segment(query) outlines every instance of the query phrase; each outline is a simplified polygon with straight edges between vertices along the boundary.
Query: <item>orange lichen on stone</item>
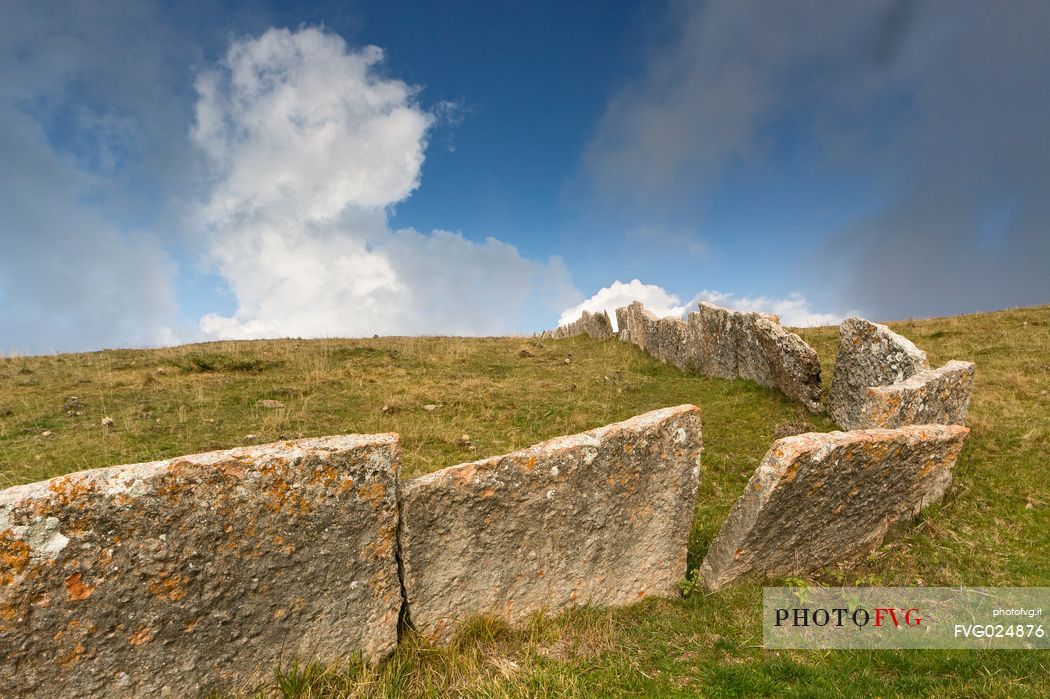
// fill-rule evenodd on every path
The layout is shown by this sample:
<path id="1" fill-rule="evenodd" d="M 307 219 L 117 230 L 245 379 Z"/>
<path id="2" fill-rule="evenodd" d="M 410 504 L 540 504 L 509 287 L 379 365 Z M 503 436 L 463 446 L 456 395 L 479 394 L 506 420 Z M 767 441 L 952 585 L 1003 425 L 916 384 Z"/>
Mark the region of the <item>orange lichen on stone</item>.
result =
<path id="1" fill-rule="evenodd" d="M 157 579 L 150 583 L 150 591 L 156 597 L 173 602 L 179 601 L 185 597 L 187 593 L 185 585 L 188 581 L 187 576 L 177 575 L 162 575 Z"/>
<path id="2" fill-rule="evenodd" d="M 91 596 L 94 588 L 84 583 L 80 572 L 76 572 L 65 579 L 65 583 L 70 599 L 80 601 L 86 599 Z"/>
<path id="3" fill-rule="evenodd" d="M 361 499 L 366 501 L 374 509 L 379 509 L 386 494 L 386 489 L 383 483 L 377 482 L 367 484 L 363 484 L 358 487 L 358 495 Z"/>
<path id="4" fill-rule="evenodd" d="M 127 637 L 130 644 L 136 646 L 141 645 L 151 640 L 154 634 L 154 632 L 152 628 L 148 626 L 143 626 Z"/>
<path id="5" fill-rule="evenodd" d="M 31 550 L 27 543 L 14 537 L 12 530 L 8 529 L 0 533 L 0 585 L 8 585 L 29 565 Z"/>

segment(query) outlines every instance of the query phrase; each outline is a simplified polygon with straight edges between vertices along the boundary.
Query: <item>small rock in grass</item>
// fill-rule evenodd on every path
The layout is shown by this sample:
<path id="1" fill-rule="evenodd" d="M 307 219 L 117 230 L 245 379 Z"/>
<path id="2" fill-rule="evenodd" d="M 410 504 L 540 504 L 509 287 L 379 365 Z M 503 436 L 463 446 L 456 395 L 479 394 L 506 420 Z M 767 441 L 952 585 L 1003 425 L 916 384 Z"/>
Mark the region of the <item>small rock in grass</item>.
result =
<path id="1" fill-rule="evenodd" d="M 435 404 L 427 404 L 422 406 L 423 411 L 432 412 L 438 408 L 439 406 Z"/>
<path id="2" fill-rule="evenodd" d="M 76 396 L 71 396 L 66 399 L 63 408 L 67 415 L 83 415 L 82 411 L 87 405 Z"/>
<path id="3" fill-rule="evenodd" d="M 244 440 L 249 441 L 256 440 L 258 439 L 258 435 L 254 434 L 248 434 L 244 436 Z"/>
<path id="4" fill-rule="evenodd" d="M 399 407 L 388 405 L 384 405 L 381 410 L 383 414 L 392 414 L 400 411 Z"/>
<path id="5" fill-rule="evenodd" d="M 47 438 L 53 437 L 54 436 L 53 432 L 49 430 L 46 430 L 40 433 L 40 437 Z"/>
<path id="6" fill-rule="evenodd" d="M 286 407 L 282 401 L 269 399 L 265 399 L 257 401 L 256 405 L 259 407 L 271 409 L 278 409 Z"/>
<path id="7" fill-rule="evenodd" d="M 111 430 L 113 429 L 115 424 L 113 419 L 107 416 L 103 417 L 100 424 L 103 428 Z"/>

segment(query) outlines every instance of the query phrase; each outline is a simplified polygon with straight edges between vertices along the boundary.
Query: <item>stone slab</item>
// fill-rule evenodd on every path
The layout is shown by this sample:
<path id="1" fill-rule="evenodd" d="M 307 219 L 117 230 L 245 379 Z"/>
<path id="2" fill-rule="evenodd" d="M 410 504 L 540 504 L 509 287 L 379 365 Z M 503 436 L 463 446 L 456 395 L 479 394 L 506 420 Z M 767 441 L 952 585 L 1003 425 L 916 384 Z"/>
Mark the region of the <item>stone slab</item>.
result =
<path id="1" fill-rule="evenodd" d="M 686 405 L 655 411 L 585 433 L 562 437 L 513 453 L 448 468 L 402 483 L 402 562 L 409 617 L 414 628 L 431 639 L 444 640 L 471 615 L 493 615 L 517 624 L 536 612 L 556 612 L 575 605 L 627 605 L 651 596 L 673 596 L 685 572 L 687 544 L 694 514 L 702 436 L 699 409 Z"/>
<path id="2" fill-rule="evenodd" d="M 691 329 L 691 336 L 699 348 L 694 355 L 695 368 L 701 373 L 715 377 L 748 379 L 765 386 L 777 388 L 790 398 L 801 401 L 810 411 L 821 411 L 822 388 L 820 363 L 817 353 L 796 334 L 789 332 L 781 326 L 775 316 L 763 313 L 734 311 L 706 303 L 700 303 L 698 312 L 690 314 L 687 321 Z"/>
<path id="3" fill-rule="evenodd" d="M 742 578 L 803 574 L 833 563 L 852 559 L 878 547 L 893 523 L 912 516 L 928 504 L 941 498 L 951 481 L 951 470 L 970 430 L 958 425 L 919 425 L 890 430 L 878 429 L 796 435 L 774 442 L 713 541 L 700 569 L 703 582 L 708 589 L 717 590 Z"/>
<path id="4" fill-rule="evenodd" d="M 389 434 L 306 439 L 82 472 L 0 492 L 0 676 L 5 678 L 3 694 L 57 697 L 192 696 L 222 688 L 244 691 L 296 658 L 338 664 L 357 651 L 374 660 L 394 651 L 401 598 L 396 560 L 397 500 L 397 436 Z"/>
<path id="5" fill-rule="evenodd" d="M 784 329 L 774 316 L 762 313 L 734 311 L 706 303 L 700 303 L 698 312 L 690 313 L 686 321 L 676 318 L 658 318 L 637 301 L 616 311 L 621 340 L 634 344 L 646 352 L 683 370 L 691 370 L 709 376 L 728 379 L 743 378 L 780 390 L 789 397 L 800 401 L 811 411 L 820 411 L 822 394 L 820 362 L 816 352 L 797 335 Z"/>
<path id="6" fill-rule="evenodd" d="M 626 307 L 617 308 L 616 313 L 620 340 L 636 345 L 650 355 L 669 363 L 684 371 L 689 369 L 692 364 L 692 354 L 695 349 L 688 337 L 688 328 L 682 320 L 674 317 L 659 318 L 637 301 Z"/>
<path id="7" fill-rule="evenodd" d="M 891 428 L 912 424 L 964 424 L 974 383 L 975 365 L 970 362 L 952 360 L 942 367 L 920 371 L 904 381 L 888 386 L 869 387 L 866 392 L 859 419 L 860 426 L 864 428 L 882 427 Z"/>
<path id="8" fill-rule="evenodd" d="M 841 322 L 833 378 L 829 394 L 829 412 L 840 428 L 848 430 L 862 427 L 861 416 L 868 388 L 899 383 L 928 368 L 927 355 L 906 338 L 894 332 L 885 326 L 854 317 Z"/>
<path id="9" fill-rule="evenodd" d="M 554 330 L 548 330 L 541 334 L 541 338 L 565 338 L 585 334 L 595 339 L 601 340 L 612 337 L 616 334 L 613 330 L 610 317 L 606 311 L 599 313 L 591 313 L 587 311 L 583 311 L 581 318 L 571 323 L 559 327 Z"/>

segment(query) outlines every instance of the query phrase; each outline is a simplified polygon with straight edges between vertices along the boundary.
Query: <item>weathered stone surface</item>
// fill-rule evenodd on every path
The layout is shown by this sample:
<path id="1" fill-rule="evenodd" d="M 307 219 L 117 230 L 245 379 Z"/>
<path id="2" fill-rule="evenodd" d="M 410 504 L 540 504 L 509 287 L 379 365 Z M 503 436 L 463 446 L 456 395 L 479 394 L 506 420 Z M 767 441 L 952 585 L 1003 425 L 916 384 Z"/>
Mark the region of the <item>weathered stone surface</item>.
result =
<path id="1" fill-rule="evenodd" d="M 972 391 L 976 366 L 970 362 L 952 360 L 942 367 L 920 371 L 904 381 L 888 386 L 869 387 L 866 391 L 859 419 L 862 428 L 882 427 L 889 428 L 912 424 L 964 424 Z"/>
<path id="2" fill-rule="evenodd" d="M 710 547 L 701 567 L 702 582 L 712 591 L 743 577 L 800 574 L 859 556 L 879 546 L 890 526 L 942 497 L 951 481 L 951 470 L 970 430 L 956 425 L 916 425 L 891 430 L 881 429 L 805 434 L 777 440 L 758 467 Z"/>
<path id="3" fill-rule="evenodd" d="M 706 303 L 700 303 L 698 312 L 689 314 L 690 335 L 699 348 L 695 355 L 696 369 L 706 375 L 727 378 L 739 377 L 752 380 L 762 385 L 777 388 L 789 397 L 801 401 L 810 411 L 820 411 L 822 391 L 820 362 L 816 352 L 797 335 L 789 332 L 780 325 L 775 316 L 759 313 L 734 311 Z"/>
<path id="4" fill-rule="evenodd" d="M 841 323 L 833 378 L 829 395 L 829 412 L 839 426 L 846 430 L 862 427 L 861 416 L 868 388 L 899 383 L 928 368 L 927 355 L 907 339 L 884 326 L 859 318 L 849 318 Z"/>
<path id="5" fill-rule="evenodd" d="M 271 677 L 275 668 L 298 657 L 334 664 L 359 650 L 373 660 L 393 651 L 401 599 L 395 551 L 397 521 L 396 434 L 308 439 L 84 472 L 0 492 L 0 672 L 5 696 L 191 696 L 223 686 L 243 689 Z"/>
<path id="6" fill-rule="evenodd" d="M 626 307 L 617 308 L 616 313 L 620 339 L 635 345 L 649 354 L 673 365 L 682 370 L 689 369 L 694 349 L 687 336 L 688 328 L 682 320 L 674 317 L 659 318 L 637 301 Z"/>
<path id="7" fill-rule="evenodd" d="M 562 338 L 585 334 L 593 338 L 601 340 L 614 336 L 610 319 L 607 312 L 595 313 L 584 311 L 581 318 L 573 322 L 553 330 L 544 331 L 540 336 L 544 338 Z"/>
<path id="8" fill-rule="evenodd" d="M 402 483 L 402 550 L 403 576 L 411 623 L 429 638 L 444 639 L 469 616 L 488 613 L 517 623 L 537 611 L 555 612 L 575 604 L 622 605 L 653 595 L 673 595 L 686 567 L 686 549 L 694 511 L 701 447 L 701 423 L 698 408 L 689 405 L 655 411 L 585 433 L 562 437 L 510 454 L 448 468 Z"/>
<path id="9" fill-rule="evenodd" d="M 811 410 L 820 411 L 822 391 L 819 360 L 815 351 L 799 337 L 780 326 L 775 316 L 759 313 L 733 311 L 702 302 L 698 312 L 689 314 L 687 321 L 674 318 L 658 318 L 637 302 L 616 311 L 621 340 L 635 344 L 648 353 L 683 370 L 694 370 L 705 375 L 721 378 L 745 378 L 763 385 L 777 388 L 791 398 L 799 400 Z"/>

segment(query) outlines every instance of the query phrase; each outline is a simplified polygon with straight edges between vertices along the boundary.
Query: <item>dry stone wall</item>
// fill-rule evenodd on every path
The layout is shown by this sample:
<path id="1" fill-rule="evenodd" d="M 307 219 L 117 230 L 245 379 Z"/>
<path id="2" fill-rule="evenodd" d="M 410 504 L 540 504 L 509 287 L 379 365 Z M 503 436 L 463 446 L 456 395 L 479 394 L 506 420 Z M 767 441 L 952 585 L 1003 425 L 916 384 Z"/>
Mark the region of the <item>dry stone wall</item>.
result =
<path id="1" fill-rule="evenodd" d="M 942 497 L 951 481 L 951 472 L 969 429 L 960 426 L 922 425 L 888 430 L 880 429 L 804 434 L 775 441 L 711 545 L 700 569 L 706 587 L 715 591 L 745 576 L 758 577 L 806 573 L 832 563 L 851 559 L 879 546 L 890 526 Z"/>
<path id="2" fill-rule="evenodd" d="M 781 327 L 776 317 L 766 314 L 734 311 L 706 303 L 700 303 L 698 312 L 690 313 L 686 321 L 676 318 L 658 318 L 637 301 L 628 306 L 617 309 L 616 313 L 621 340 L 634 344 L 648 353 L 671 364 L 684 371 L 691 370 L 710 376 L 730 379 L 745 378 L 763 385 L 777 388 L 790 397 L 800 401 L 811 411 L 820 411 L 822 394 L 820 365 L 817 353 L 799 337 Z"/>
<path id="3" fill-rule="evenodd" d="M 309 439 L 84 472 L 0 492 L 0 675 L 7 696 L 193 696 L 222 687 L 243 687 L 271 678 L 275 668 L 297 658 L 336 664 L 357 651 L 374 660 L 394 650 L 401 599 L 395 551 L 398 516 L 396 434 Z"/>
<path id="4" fill-rule="evenodd" d="M 539 611 L 555 612 L 577 604 L 623 605 L 648 597 L 672 595 L 686 570 L 686 554 L 700 472 L 701 422 L 698 408 L 689 405 L 655 411 L 593 431 L 548 441 L 518 452 L 449 468 L 404 482 L 402 493 L 402 562 L 408 614 L 416 630 L 433 639 L 445 639 L 461 622 L 478 613 L 518 622 Z"/>
<path id="5" fill-rule="evenodd" d="M 595 339 L 602 340 L 615 335 L 607 312 L 595 313 L 583 311 L 581 318 L 569 324 L 541 333 L 542 338 L 563 338 L 586 334 Z"/>

